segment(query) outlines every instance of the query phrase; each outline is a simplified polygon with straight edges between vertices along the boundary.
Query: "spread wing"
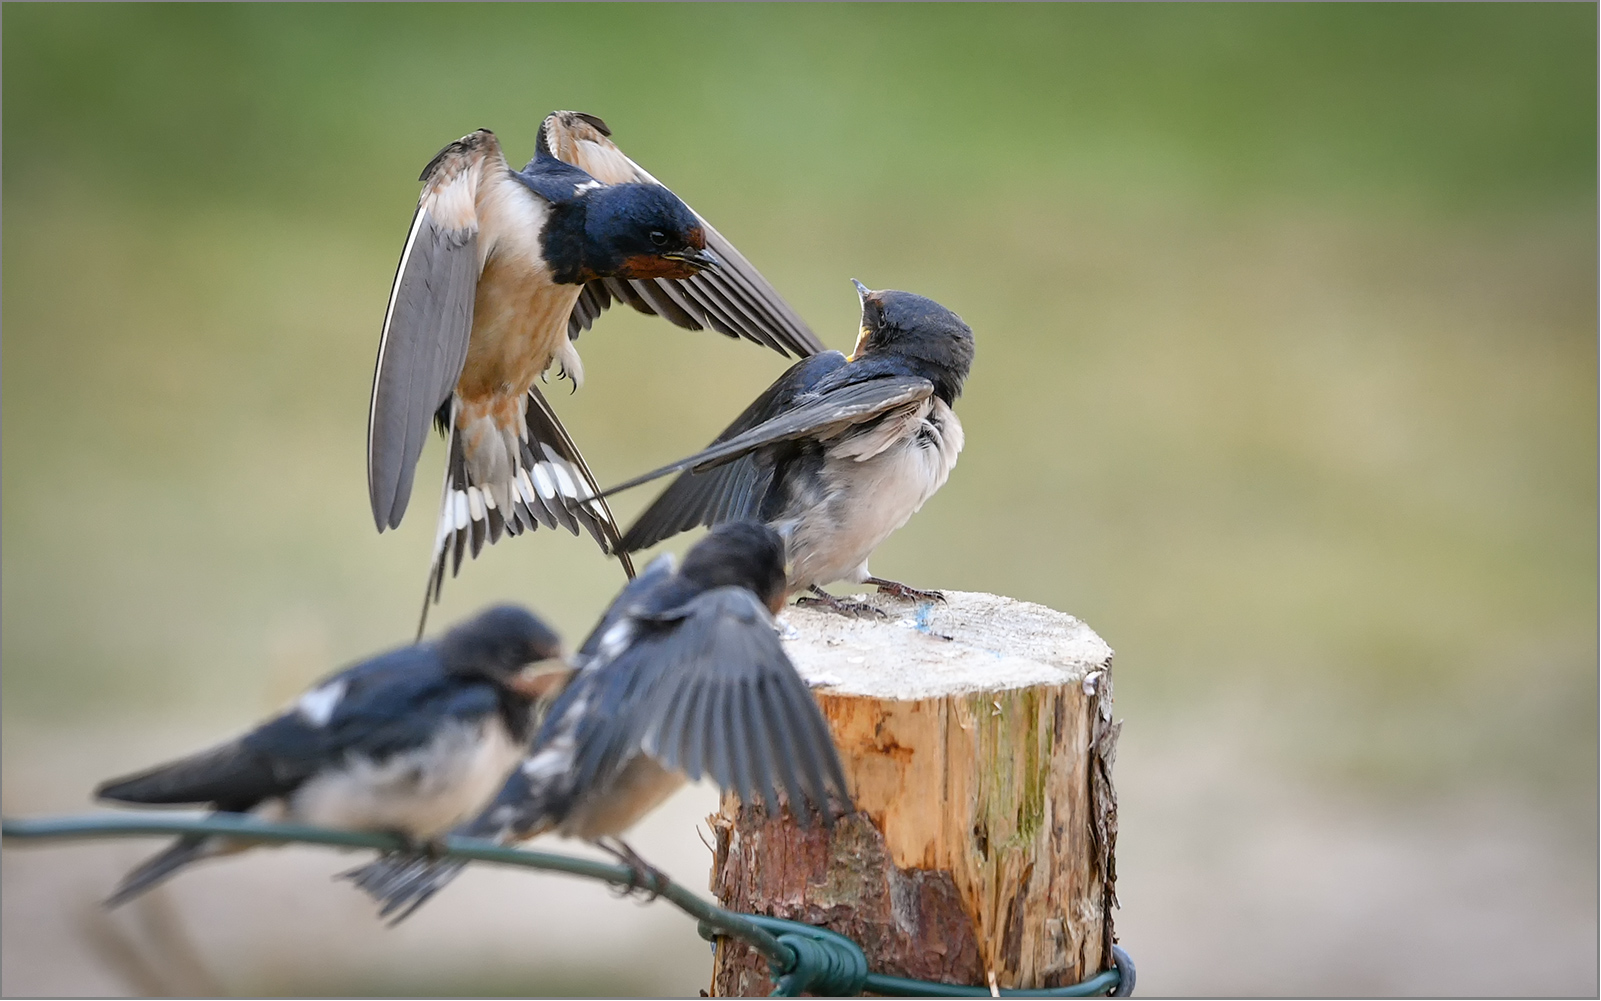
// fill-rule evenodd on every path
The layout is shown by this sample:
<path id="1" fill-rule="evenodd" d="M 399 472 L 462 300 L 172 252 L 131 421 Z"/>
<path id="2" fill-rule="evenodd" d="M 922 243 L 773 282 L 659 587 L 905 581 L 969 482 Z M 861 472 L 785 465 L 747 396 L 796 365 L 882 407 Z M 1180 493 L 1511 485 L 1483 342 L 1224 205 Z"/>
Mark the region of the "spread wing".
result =
<path id="1" fill-rule="evenodd" d="M 645 753 L 665 767 L 697 780 L 705 774 L 749 803 L 758 798 L 775 810 L 780 787 L 800 820 L 808 816 L 798 805 L 806 801 L 830 819 L 834 805 L 849 810 L 850 798 L 828 727 L 813 697 L 785 653 L 768 612 L 746 588 L 721 587 L 700 594 L 676 609 L 637 620 L 640 635 L 608 664 L 589 673 L 583 698 L 592 705 L 616 706 L 612 713 L 584 712 L 574 731 L 576 753 L 569 778 L 572 789 L 590 789 L 610 779 L 636 753 Z M 556 726 L 561 707 L 550 711 Z"/>
<path id="2" fill-rule="evenodd" d="M 369 496 L 378 530 L 398 526 L 409 500 L 415 467 L 435 412 L 451 395 L 465 361 L 472 322 L 474 296 L 481 266 L 476 196 L 486 171 L 506 167 L 497 139 L 489 130 L 479 130 L 445 147 L 422 172 L 423 189 L 399 263 L 383 325 L 370 406 L 368 442 Z"/>
<path id="3" fill-rule="evenodd" d="M 817 336 L 751 263 L 697 212 L 704 227 L 707 244 L 725 263 L 716 273 L 705 272 L 685 280 L 595 280 L 586 285 L 569 320 L 569 336 L 575 340 L 613 302 L 624 302 L 641 312 L 658 315 L 681 327 L 694 330 L 709 327 L 731 337 L 742 337 L 784 353 L 807 357 L 825 349 Z M 550 152 L 561 160 L 577 166 L 604 183 L 662 183 L 625 155 L 610 139 L 610 130 L 600 118 L 582 113 L 563 111 L 550 114 L 543 126 Z"/>
<path id="4" fill-rule="evenodd" d="M 773 467 L 748 454 L 703 472 L 683 472 L 638 518 L 623 537 L 622 548 L 629 553 L 650 547 L 662 540 L 702 524 L 709 526 L 728 521 L 755 518 L 772 483 Z M 768 388 L 714 440 L 713 445 L 721 444 L 782 414 L 823 379 L 846 364 L 845 356 L 836 351 L 826 351 L 796 363 Z"/>
<path id="5" fill-rule="evenodd" d="M 800 398 L 788 409 L 748 430 L 718 442 L 695 454 L 610 488 L 603 493 L 608 496 L 669 474 L 687 470 L 703 473 L 769 445 L 801 438 L 824 440 L 836 436 L 853 425 L 865 423 L 898 408 L 926 400 L 933 395 L 933 384 L 918 376 L 895 375 L 847 384 L 824 392 Z"/>

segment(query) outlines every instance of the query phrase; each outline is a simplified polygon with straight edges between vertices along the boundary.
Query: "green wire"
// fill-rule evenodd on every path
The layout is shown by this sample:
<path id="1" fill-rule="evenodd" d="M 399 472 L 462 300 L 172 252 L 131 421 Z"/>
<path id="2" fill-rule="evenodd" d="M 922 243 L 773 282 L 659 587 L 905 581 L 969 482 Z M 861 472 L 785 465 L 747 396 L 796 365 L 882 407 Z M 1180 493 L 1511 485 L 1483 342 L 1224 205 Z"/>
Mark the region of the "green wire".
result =
<path id="1" fill-rule="evenodd" d="M 864 955 L 854 941 L 825 929 L 775 918 L 731 912 L 700 898 L 677 884 L 646 873 L 643 886 L 637 873 L 624 866 L 505 846 L 486 840 L 448 835 L 443 841 L 442 857 L 550 871 L 643 889 L 662 897 L 698 921 L 703 937 L 721 935 L 740 939 L 769 961 L 780 995 L 872 992 L 885 995 L 936 997 L 990 997 L 989 990 L 868 973 Z M 0 819 L 0 835 L 9 840 L 53 840 L 202 834 L 268 843 L 304 843 L 385 851 L 413 851 L 416 846 L 393 834 L 347 831 L 293 824 L 270 823 L 245 814 L 214 813 L 210 814 L 128 815 L 109 814 L 35 819 Z M 1118 987 L 1122 977 L 1116 966 L 1076 985 L 1048 990 L 1001 990 L 1002 997 L 1084 997 L 1108 993 Z"/>

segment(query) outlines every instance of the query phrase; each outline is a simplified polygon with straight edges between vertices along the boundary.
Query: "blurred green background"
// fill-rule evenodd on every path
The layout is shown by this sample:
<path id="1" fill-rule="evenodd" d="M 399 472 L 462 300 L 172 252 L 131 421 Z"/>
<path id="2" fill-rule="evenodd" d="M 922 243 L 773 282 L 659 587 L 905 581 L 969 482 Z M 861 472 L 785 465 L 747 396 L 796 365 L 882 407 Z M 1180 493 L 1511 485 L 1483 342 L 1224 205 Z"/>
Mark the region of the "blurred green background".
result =
<path id="1" fill-rule="evenodd" d="M 1596 8 L 1593 5 L 1090 6 L 7 6 L 3 13 L 3 341 L 0 341 L 3 805 L 8 814 L 85 805 L 88 788 L 112 772 L 222 737 L 288 699 L 328 668 L 408 638 L 420 600 L 442 449 L 431 445 L 406 525 L 377 535 L 364 496 L 365 409 L 383 306 L 417 191 L 416 173 L 442 144 L 478 126 L 495 128 L 514 161 L 530 155 L 539 117 L 555 107 L 603 116 L 621 146 L 727 234 L 834 347 L 854 341 L 857 299 L 846 279 L 928 294 L 959 312 L 977 332 L 977 362 L 960 409 L 968 450 L 947 486 L 874 559 L 879 574 L 1039 601 L 1081 616 L 1117 650 L 1123 937 L 1152 993 L 1593 993 L 1596 990 L 1597 359 Z M 299 992 L 694 991 L 708 958 L 676 916 L 653 913 L 672 977 L 620 961 L 617 943 L 595 942 L 600 965 L 437 948 L 445 939 L 349 932 L 292 966 L 264 959 L 284 927 L 343 894 L 316 878 L 271 909 L 239 904 L 201 921 L 175 886 L 177 925 L 217 990 Z M 555 404 L 606 484 L 701 446 L 785 366 L 751 345 L 613 310 L 580 341 L 588 382 Z M 74 884 L 90 848 L 5 852 L 5 993 L 180 990 L 141 976 L 92 906 L 117 866 Z M 545 531 L 495 547 L 448 586 L 435 623 L 516 598 L 543 610 L 576 639 L 621 583 L 589 541 Z M 510 902 L 476 936 L 538 937 L 540 922 Z M 593 891 L 574 896 L 604 929 L 626 905 Z M 221 931 L 237 910 L 259 912 L 236 940 Z M 649 491 L 626 495 L 618 516 L 639 510 Z"/>

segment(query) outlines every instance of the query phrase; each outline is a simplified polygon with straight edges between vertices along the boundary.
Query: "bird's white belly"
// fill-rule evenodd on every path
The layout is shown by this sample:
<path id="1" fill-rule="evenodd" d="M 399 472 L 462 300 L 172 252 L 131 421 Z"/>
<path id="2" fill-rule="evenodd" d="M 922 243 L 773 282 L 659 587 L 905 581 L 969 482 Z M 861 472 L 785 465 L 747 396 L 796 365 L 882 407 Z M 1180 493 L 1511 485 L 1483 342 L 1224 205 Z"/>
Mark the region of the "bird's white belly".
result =
<path id="1" fill-rule="evenodd" d="M 309 780 L 288 798 L 287 818 L 299 822 L 342 829 L 400 831 L 422 840 L 438 836 L 480 811 L 500 789 L 524 749 L 513 740 L 498 715 L 477 722 L 448 725 L 431 743 L 413 750 L 397 753 L 379 762 L 359 754 L 349 754 L 341 767 Z"/>
<path id="2" fill-rule="evenodd" d="M 908 434 L 865 460 L 831 451 L 821 476 L 828 502 L 813 507 L 788 527 L 791 568 L 789 585 L 791 592 L 843 579 L 866 580 L 868 558 L 893 532 L 903 526 L 946 481 L 965 440 L 959 420 L 942 401 L 936 399 L 920 423 L 931 432 L 929 440 L 920 442 L 916 433 Z"/>

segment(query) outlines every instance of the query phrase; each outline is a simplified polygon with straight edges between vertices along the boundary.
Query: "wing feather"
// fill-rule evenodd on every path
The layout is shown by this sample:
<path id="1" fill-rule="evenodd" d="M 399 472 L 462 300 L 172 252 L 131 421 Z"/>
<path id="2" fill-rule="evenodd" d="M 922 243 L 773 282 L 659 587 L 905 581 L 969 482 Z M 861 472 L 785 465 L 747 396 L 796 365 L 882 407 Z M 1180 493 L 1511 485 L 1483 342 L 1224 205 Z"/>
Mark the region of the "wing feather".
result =
<path id="1" fill-rule="evenodd" d="M 849 798 L 827 726 L 812 695 L 787 658 L 768 613 L 748 590 L 727 586 L 698 594 L 676 609 L 635 618 L 644 633 L 608 663 L 591 667 L 588 696 L 613 711 L 586 714 L 576 727 L 578 788 L 605 781 L 638 753 L 647 753 L 666 766 L 692 776 L 709 775 L 724 789 L 776 809 L 776 791 L 782 786 L 798 813 L 802 799 L 827 814 L 831 801 L 848 806 Z M 817 781 L 801 781 L 802 773 Z"/>
<path id="2" fill-rule="evenodd" d="M 664 476 L 686 470 L 702 473 L 769 445 L 800 438 L 828 438 L 852 425 L 864 423 L 902 406 L 928 399 L 933 393 L 933 385 L 928 380 L 914 376 L 891 376 L 848 385 L 798 402 L 796 406 L 750 429 L 718 442 L 695 454 L 610 488 L 603 493 L 609 496 Z"/>
<path id="3" fill-rule="evenodd" d="M 642 311 L 657 313 L 676 325 L 690 329 L 711 328 L 730 337 L 743 337 L 783 353 L 806 357 L 825 350 L 820 340 L 776 290 L 733 245 L 697 213 L 704 228 L 707 246 L 725 262 L 717 272 L 704 272 L 687 280 L 630 280 L 634 296 L 614 296 Z M 598 180 L 607 183 L 662 183 L 625 155 L 610 138 L 610 131 L 598 117 L 562 110 L 549 116 L 542 127 L 551 154 L 584 170 Z M 570 336 L 589 328 L 600 310 L 611 303 L 598 295 L 574 311 L 569 323 Z"/>
<path id="4" fill-rule="evenodd" d="M 103 783 L 96 791 L 97 797 L 131 803 L 171 805 L 245 801 L 246 809 L 258 801 L 294 788 L 302 776 L 292 776 L 288 782 L 276 774 L 269 761 L 245 747 L 242 741 L 235 740 L 176 761 Z"/>
<path id="5" fill-rule="evenodd" d="M 755 517 L 772 482 L 772 469 L 746 456 L 705 472 L 681 474 L 634 522 L 622 539 L 623 550 L 633 552 L 650 547 L 671 536 L 694 527 Z M 711 444 L 717 445 L 780 415 L 831 373 L 848 364 L 838 351 L 828 351 L 797 362 L 745 409 Z"/>
<path id="6" fill-rule="evenodd" d="M 378 530 L 399 526 L 409 500 L 415 468 L 435 412 L 449 398 L 464 366 L 472 322 L 474 296 L 481 266 L 476 196 L 486 171 L 506 167 L 498 142 L 490 131 L 479 130 L 445 147 L 422 173 L 423 189 L 396 272 L 382 330 L 369 413 L 368 450 L 369 497 Z"/>

